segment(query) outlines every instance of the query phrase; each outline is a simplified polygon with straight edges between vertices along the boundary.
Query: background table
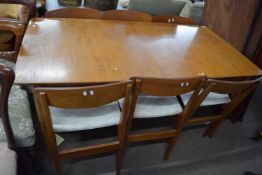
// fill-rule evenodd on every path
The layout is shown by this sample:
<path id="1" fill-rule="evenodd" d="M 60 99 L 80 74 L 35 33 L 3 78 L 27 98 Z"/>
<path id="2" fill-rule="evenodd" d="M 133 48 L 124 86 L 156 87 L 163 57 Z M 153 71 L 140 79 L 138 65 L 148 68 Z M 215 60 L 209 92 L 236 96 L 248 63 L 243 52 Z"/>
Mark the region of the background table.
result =
<path id="1" fill-rule="evenodd" d="M 112 82 L 126 80 L 133 76 L 143 76 L 167 78 L 175 78 L 196 76 L 200 74 L 205 74 L 210 78 L 228 78 L 257 76 L 262 75 L 262 71 L 235 49 L 214 33 L 205 27 L 179 25 L 145 22 L 135 22 L 103 20 L 77 19 L 33 19 L 28 27 L 21 47 L 16 66 L 16 78 L 15 82 L 19 84 L 38 85 L 79 84 L 92 84 Z"/>

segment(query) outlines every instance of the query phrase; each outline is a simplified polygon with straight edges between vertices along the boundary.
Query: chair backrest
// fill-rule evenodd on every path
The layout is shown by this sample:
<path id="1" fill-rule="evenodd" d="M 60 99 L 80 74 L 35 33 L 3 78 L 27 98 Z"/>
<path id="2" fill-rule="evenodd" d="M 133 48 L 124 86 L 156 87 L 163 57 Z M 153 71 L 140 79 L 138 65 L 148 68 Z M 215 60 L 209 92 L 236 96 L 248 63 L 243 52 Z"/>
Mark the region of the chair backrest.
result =
<path id="1" fill-rule="evenodd" d="M 135 21 L 141 21 L 148 22 L 152 21 L 152 16 L 146 13 L 130 10 L 110 10 L 108 11 L 104 11 L 103 16 L 102 18 L 108 20 L 118 20 Z"/>
<path id="2" fill-rule="evenodd" d="M 234 81 L 228 81 L 209 79 L 209 80 L 205 82 L 204 89 L 208 89 L 208 92 L 212 92 L 222 94 L 229 94 L 231 98 L 231 101 L 224 105 L 222 113 L 222 115 L 226 116 L 230 114 L 254 89 L 255 91 L 255 89 L 262 79 L 262 77 L 261 77 L 254 80 L 246 81 L 242 81 L 238 82 Z"/>
<path id="3" fill-rule="evenodd" d="M 73 8 L 63 8 L 46 12 L 45 15 L 46 18 L 71 18 L 88 19 L 100 19 L 102 18 L 102 14 L 103 12 L 101 11 L 88 8 L 75 8 L 71 7 Z"/>
<path id="4" fill-rule="evenodd" d="M 191 25 L 195 24 L 194 23 L 192 19 L 179 16 L 175 15 L 161 15 L 157 16 L 153 16 L 152 21 L 153 22 L 169 23 L 182 24 Z"/>
<path id="5" fill-rule="evenodd" d="M 135 80 L 136 86 L 136 92 L 142 93 L 146 95 L 159 96 L 175 96 L 189 92 L 194 90 L 198 88 L 202 82 L 206 79 L 206 76 L 201 76 L 197 77 L 186 78 L 168 79 L 153 78 L 139 77 L 134 77 L 130 79 Z"/>
<path id="6" fill-rule="evenodd" d="M 10 91 L 11 88 L 14 81 L 15 75 L 14 71 L 1 65 L 0 66 L 0 107 L 0 117 L 2 120 L 4 128 L 9 146 L 10 149 L 14 149 L 14 139 L 13 134 L 10 123 L 9 119 L 8 110 L 8 99 Z"/>
<path id="7" fill-rule="evenodd" d="M 128 97 L 128 89 L 131 89 L 132 85 L 132 81 L 126 81 L 122 82 L 95 86 L 77 87 L 69 88 L 71 87 L 59 88 L 35 88 L 35 94 L 40 96 L 41 102 L 46 104 L 47 106 L 51 106 L 59 108 L 69 108 L 73 109 L 90 108 L 103 105 L 108 104 L 124 97 Z"/>

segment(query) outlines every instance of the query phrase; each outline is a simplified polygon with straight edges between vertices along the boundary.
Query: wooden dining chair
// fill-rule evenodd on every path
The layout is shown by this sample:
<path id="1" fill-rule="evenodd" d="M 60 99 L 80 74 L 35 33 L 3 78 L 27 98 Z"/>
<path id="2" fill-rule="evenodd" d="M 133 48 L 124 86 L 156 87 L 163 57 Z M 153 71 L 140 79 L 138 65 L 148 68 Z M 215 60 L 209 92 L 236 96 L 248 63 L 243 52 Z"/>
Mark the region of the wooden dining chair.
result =
<path id="1" fill-rule="evenodd" d="M 0 128 L 2 133 L 4 130 L 5 139 L 0 139 L 0 160 L 1 164 L 0 169 L 1 174 L 6 175 L 4 174 L 13 175 L 17 174 L 17 155 L 15 149 L 16 148 L 15 143 L 14 133 L 13 133 L 11 124 L 8 112 L 9 112 L 8 107 L 8 102 L 10 91 L 14 81 L 15 77 L 14 71 L 11 69 L 0 65 L 0 85 L 1 89 L 0 94 Z"/>
<path id="2" fill-rule="evenodd" d="M 28 93 L 18 85 L 14 84 L 13 83 L 15 76 L 13 68 L 15 64 L 11 64 L 5 61 L 0 57 L 0 104 L 1 108 L 0 125 L 0 142 L 9 142 L 9 147 L 16 151 L 21 162 L 21 167 L 23 167 L 24 172 L 28 174 L 32 173 L 32 171 L 38 171 L 39 169 L 37 157 L 36 152 L 36 137 L 30 105 Z"/>
<path id="3" fill-rule="evenodd" d="M 23 37 L 25 26 L 24 24 L 20 22 L 15 20 L 5 19 L 0 19 L 0 30 L 3 31 L 9 31 L 13 35 L 15 36 L 14 49 L 9 50 L 12 44 L 8 42 L 2 44 L 2 48 L 7 48 L 7 50 L 3 49 L 6 51 L 0 51 L 0 57 L 12 62 L 16 62 L 16 60 L 20 47 L 21 42 Z"/>
<path id="4" fill-rule="evenodd" d="M 103 16 L 102 18 L 108 20 L 117 20 L 134 21 L 141 21 L 148 22 L 152 21 L 152 16 L 146 13 L 141 12 L 137 11 L 129 10 L 110 10 L 108 11 L 104 11 Z"/>
<path id="5" fill-rule="evenodd" d="M 256 87 L 261 80 L 261 78 L 250 81 L 243 81 L 239 82 L 233 81 L 226 81 L 210 79 L 204 83 L 203 89 L 208 89 L 207 95 L 203 101 L 200 106 L 206 106 L 221 105 L 222 108 L 219 114 L 208 116 L 202 116 L 196 117 L 189 119 L 186 125 L 188 126 L 193 125 L 205 124 L 209 122 L 212 124 L 207 128 L 203 136 L 208 136 L 209 138 L 213 137 L 216 132 L 224 119 L 230 115 L 238 106 Z M 192 93 L 188 93 L 181 96 L 183 103 L 186 105 L 191 97 Z"/>
<path id="6" fill-rule="evenodd" d="M 50 11 L 46 12 L 45 15 L 46 18 L 71 18 L 88 19 L 101 19 L 102 17 L 102 11 L 97 10 L 88 8 L 77 8 L 72 7 L 70 8 L 63 8 Z"/>
<path id="7" fill-rule="evenodd" d="M 152 22 L 170 23 L 181 24 L 190 25 L 194 25 L 194 23 L 192 19 L 183 17 L 176 15 L 161 15 L 157 16 L 153 16 L 152 18 Z"/>
<path id="8" fill-rule="evenodd" d="M 174 116 L 177 122 L 172 129 L 134 134 L 130 131 L 128 135 L 128 142 L 137 142 L 155 140 L 164 139 L 168 139 L 168 145 L 164 156 L 164 160 L 168 159 L 177 138 L 182 129 L 185 122 L 188 117 L 196 110 L 199 105 L 199 98 L 198 96 L 200 92 L 202 84 L 203 84 L 206 78 L 205 76 L 200 76 L 198 77 L 189 78 L 173 79 L 168 79 L 148 78 L 136 77 L 131 79 L 135 81 L 135 89 L 133 90 L 132 97 L 128 127 L 130 129 L 132 125 L 133 118 L 140 119 L 142 118 L 147 119 L 159 117 Z M 176 97 L 180 94 L 191 92 L 192 91 L 194 92 L 188 104 L 183 110 L 178 101 Z M 120 106 L 123 106 L 121 100 L 120 102 Z"/>
<path id="9" fill-rule="evenodd" d="M 9 11 L 4 11 L 0 10 L 0 57 L 13 62 L 16 62 L 17 57 L 20 47 L 25 30 L 28 23 L 32 17 L 34 17 L 36 10 L 36 5 L 34 0 L 1 0 L 0 2 L 0 6 L 4 5 L 4 7 L 12 6 L 16 5 L 14 9 L 10 8 Z"/>
<path id="10" fill-rule="evenodd" d="M 35 98 L 40 100 L 40 104 L 37 104 L 38 116 L 41 127 L 50 156 L 55 164 L 56 172 L 59 175 L 61 174 L 60 160 L 73 158 L 81 156 L 90 155 L 113 151 L 117 151 L 116 168 L 116 174 L 120 174 L 120 168 L 126 141 L 126 135 L 130 97 L 133 81 L 125 81 L 123 82 L 115 83 L 104 85 L 83 87 L 71 88 L 38 88 L 34 89 L 34 94 Z M 113 142 L 73 149 L 65 149 L 58 152 L 55 135 L 56 132 L 63 132 L 87 130 L 106 127 L 114 125 L 118 125 L 118 139 Z M 117 101 L 117 100 L 124 97 L 124 107 L 121 113 Z"/>

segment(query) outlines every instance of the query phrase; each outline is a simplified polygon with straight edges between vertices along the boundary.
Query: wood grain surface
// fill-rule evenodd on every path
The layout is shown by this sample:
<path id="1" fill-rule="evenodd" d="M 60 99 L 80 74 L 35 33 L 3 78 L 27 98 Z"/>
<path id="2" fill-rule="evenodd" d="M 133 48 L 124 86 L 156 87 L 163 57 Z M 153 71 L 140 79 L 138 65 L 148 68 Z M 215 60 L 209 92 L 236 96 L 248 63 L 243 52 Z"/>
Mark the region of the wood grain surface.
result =
<path id="1" fill-rule="evenodd" d="M 247 40 L 251 25 L 253 21 L 254 16 L 260 0 L 205 0 L 205 6 L 202 20 L 202 24 L 206 26 L 215 32 L 240 51 L 242 51 Z"/>
<path id="2" fill-rule="evenodd" d="M 244 77 L 261 75 L 262 71 L 234 48 L 206 27 L 190 26 L 148 22 L 119 21 L 109 20 L 77 19 L 33 19 L 27 29 L 20 51 L 15 71 L 16 73 L 16 83 L 21 84 L 39 85 L 42 84 L 54 85 L 59 84 L 93 84 L 119 81 L 126 80 L 134 76 L 142 76 L 162 78 L 180 78 L 196 76 L 200 74 L 204 74 L 211 78 L 221 78 Z"/>

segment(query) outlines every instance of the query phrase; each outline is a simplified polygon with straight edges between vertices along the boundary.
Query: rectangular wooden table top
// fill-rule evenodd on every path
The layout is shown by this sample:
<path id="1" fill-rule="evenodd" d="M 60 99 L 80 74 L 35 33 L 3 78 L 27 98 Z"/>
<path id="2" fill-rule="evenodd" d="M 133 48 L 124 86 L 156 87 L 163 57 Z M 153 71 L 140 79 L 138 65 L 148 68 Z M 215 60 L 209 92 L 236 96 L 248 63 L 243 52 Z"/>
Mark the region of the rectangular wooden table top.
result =
<path id="1" fill-rule="evenodd" d="M 33 19 L 28 27 L 21 47 L 16 66 L 16 83 L 21 84 L 35 85 L 77 84 L 102 83 L 126 80 L 133 76 L 142 76 L 168 78 L 190 77 L 205 74 L 211 78 L 226 78 L 255 76 L 262 75 L 262 71 L 235 49 L 214 33 L 205 27 L 179 25 L 145 22 L 116 21 L 104 20 L 82 19 Z"/>

